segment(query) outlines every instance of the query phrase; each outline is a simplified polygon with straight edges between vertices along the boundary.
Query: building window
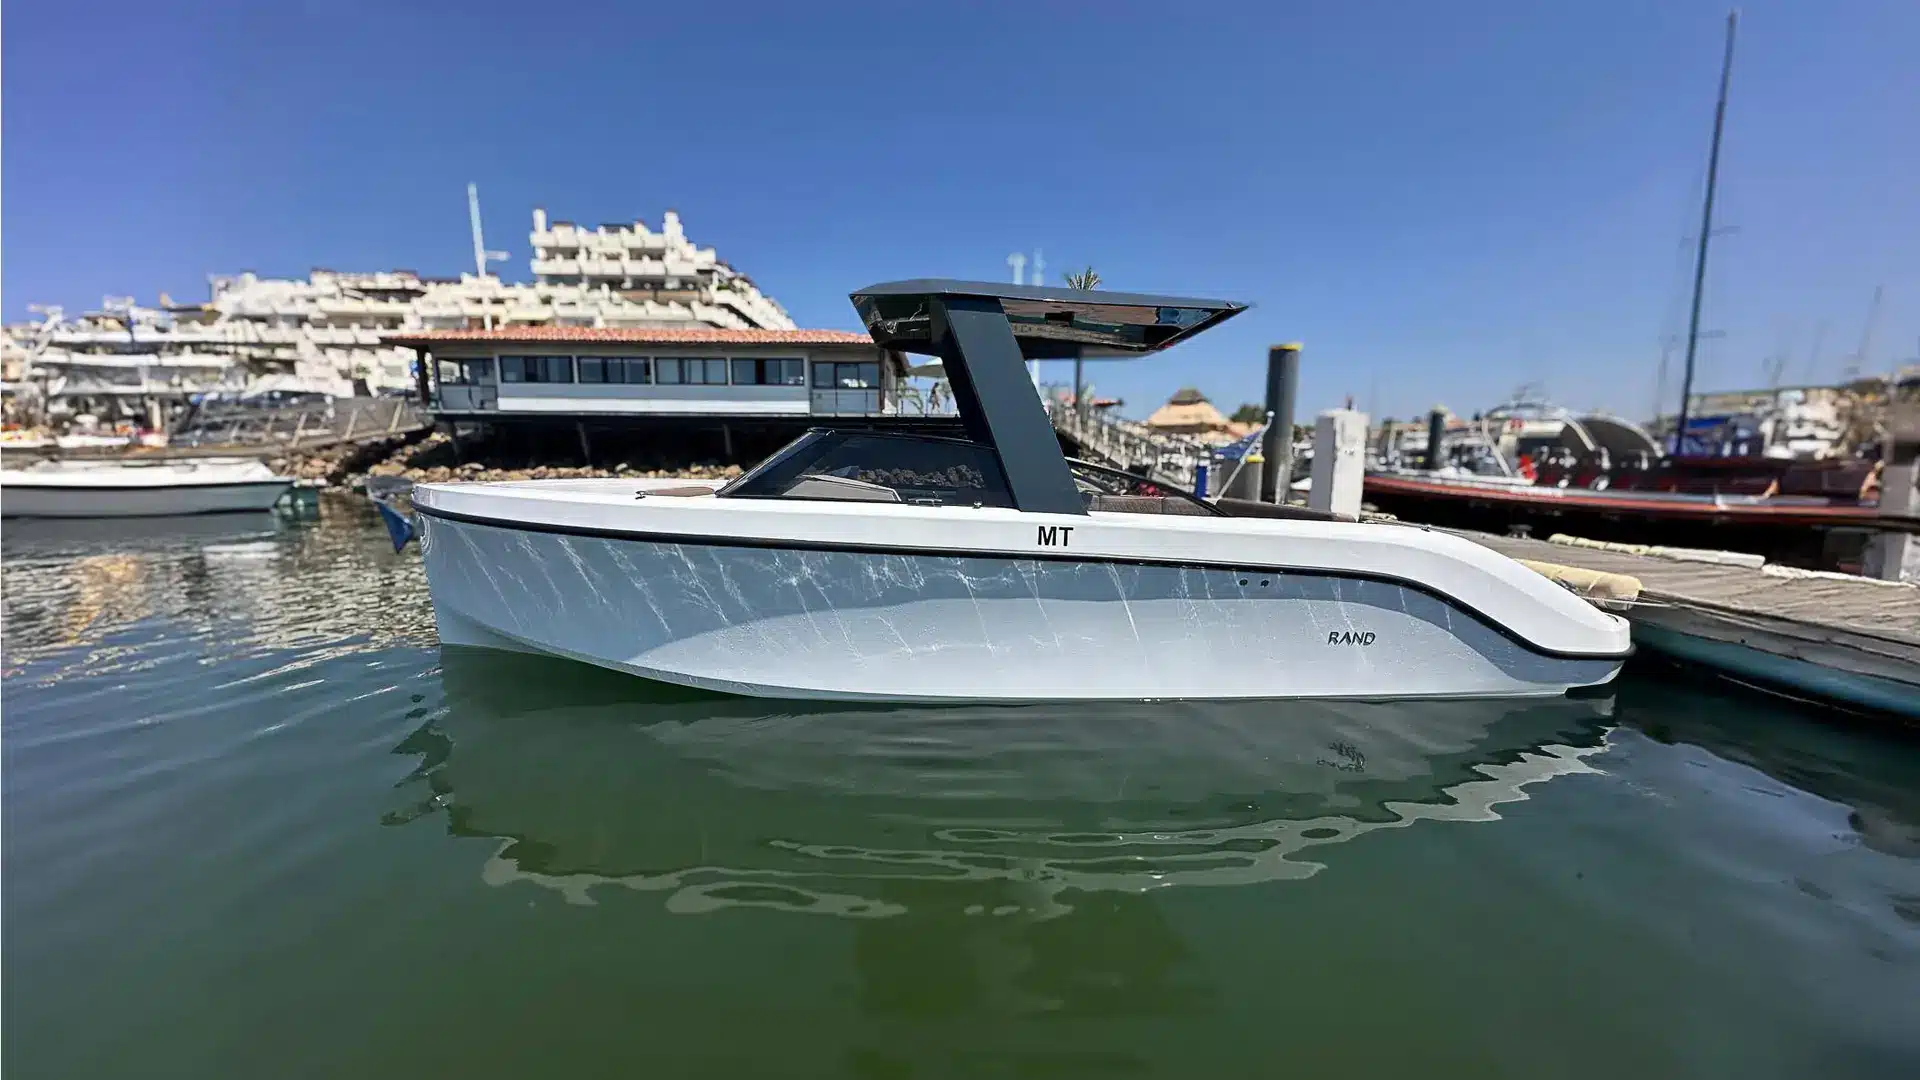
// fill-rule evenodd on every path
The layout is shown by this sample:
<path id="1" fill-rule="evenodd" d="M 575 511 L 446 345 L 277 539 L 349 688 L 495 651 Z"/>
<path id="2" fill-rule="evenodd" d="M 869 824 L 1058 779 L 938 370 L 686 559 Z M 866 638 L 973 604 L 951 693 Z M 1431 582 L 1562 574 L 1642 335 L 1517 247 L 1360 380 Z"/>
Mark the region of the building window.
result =
<path id="1" fill-rule="evenodd" d="M 733 385 L 744 385 L 805 386 L 804 360 L 796 358 L 736 358 L 731 361 Z"/>
<path id="2" fill-rule="evenodd" d="M 879 364 L 873 361 L 861 362 L 824 362 L 816 361 L 813 365 L 813 388 L 818 389 L 870 389 L 879 387 Z"/>
<path id="3" fill-rule="evenodd" d="M 569 383 L 574 381 L 572 364 L 573 358 L 569 356 L 502 356 L 500 360 L 500 378 L 503 383 Z"/>
<path id="4" fill-rule="evenodd" d="M 728 362 L 719 358 L 660 358 L 655 361 L 655 380 L 661 384 L 709 385 L 726 385 Z"/>
<path id="5" fill-rule="evenodd" d="M 492 383 L 491 372 L 492 361 L 488 359 L 442 359 L 437 362 L 439 381 L 441 385 L 486 385 Z"/>
<path id="6" fill-rule="evenodd" d="M 583 356 L 578 358 L 580 383 L 645 384 L 651 382 L 649 357 L 595 357 Z"/>

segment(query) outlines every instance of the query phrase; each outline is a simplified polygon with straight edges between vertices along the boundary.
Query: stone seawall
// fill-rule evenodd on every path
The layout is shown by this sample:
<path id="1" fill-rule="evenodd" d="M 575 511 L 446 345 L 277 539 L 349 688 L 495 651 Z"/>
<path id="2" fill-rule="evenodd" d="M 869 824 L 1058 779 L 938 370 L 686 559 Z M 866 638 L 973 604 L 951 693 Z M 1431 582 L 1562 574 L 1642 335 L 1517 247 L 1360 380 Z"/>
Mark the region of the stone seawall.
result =
<path id="1" fill-rule="evenodd" d="M 497 451 L 485 445 L 469 445 L 462 454 L 445 433 L 435 433 L 360 447 L 338 447 L 312 453 L 279 458 L 269 463 L 278 471 L 297 477 L 356 490 L 364 488 L 369 477 L 395 478 L 418 483 L 626 476 L 652 478 L 729 479 L 742 473 L 741 465 L 720 463 L 617 460 L 584 465 L 538 463 L 527 454 Z"/>

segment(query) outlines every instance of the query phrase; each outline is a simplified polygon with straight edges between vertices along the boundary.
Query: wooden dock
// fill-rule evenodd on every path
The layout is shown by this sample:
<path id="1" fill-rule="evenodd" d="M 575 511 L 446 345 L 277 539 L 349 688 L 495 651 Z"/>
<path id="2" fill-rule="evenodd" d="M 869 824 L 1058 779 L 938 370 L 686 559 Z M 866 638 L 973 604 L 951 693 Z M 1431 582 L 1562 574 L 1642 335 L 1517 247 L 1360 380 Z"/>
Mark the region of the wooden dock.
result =
<path id="1" fill-rule="evenodd" d="M 1631 620 L 1636 644 L 1791 694 L 1920 721 L 1920 587 L 1833 575 L 1812 575 L 1783 568 L 1719 565 L 1463 531 L 1462 535 L 1510 557 L 1635 577 L 1642 584 L 1641 600 L 1622 613 Z"/>

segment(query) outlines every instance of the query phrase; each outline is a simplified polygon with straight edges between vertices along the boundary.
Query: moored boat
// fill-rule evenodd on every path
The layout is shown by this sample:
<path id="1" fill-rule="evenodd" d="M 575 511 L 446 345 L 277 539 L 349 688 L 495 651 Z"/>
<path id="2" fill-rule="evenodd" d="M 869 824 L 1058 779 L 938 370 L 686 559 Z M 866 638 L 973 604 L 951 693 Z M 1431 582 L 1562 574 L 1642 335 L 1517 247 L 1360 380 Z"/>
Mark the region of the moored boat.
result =
<path id="1" fill-rule="evenodd" d="M 1026 360 L 1162 350 L 1238 313 L 1243 305 L 1204 300 L 941 281 L 876 285 L 853 296 L 870 333 L 881 346 L 942 357 L 966 426 L 967 438 L 815 430 L 724 487 L 643 488 L 626 479 L 420 485 L 412 491 L 441 641 L 564 656 L 670 683 L 756 696 L 925 701 L 1349 698 L 1550 695 L 1612 679 L 1630 650 L 1627 625 L 1520 565 L 1461 538 L 1405 526 L 1303 517 L 1236 518 L 1184 493 L 1064 458 L 1024 372 Z"/>
<path id="2" fill-rule="evenodd" d="M 17 469 L 0 470 L 0 515 L 10 518 L 38 517 L 51 518 L 153 517 L 268 510 L 293 486 L 293 478 L 277 475 L 263 463 L 247 459 L 191 459 L 149 462 L 48 461 Z"/>

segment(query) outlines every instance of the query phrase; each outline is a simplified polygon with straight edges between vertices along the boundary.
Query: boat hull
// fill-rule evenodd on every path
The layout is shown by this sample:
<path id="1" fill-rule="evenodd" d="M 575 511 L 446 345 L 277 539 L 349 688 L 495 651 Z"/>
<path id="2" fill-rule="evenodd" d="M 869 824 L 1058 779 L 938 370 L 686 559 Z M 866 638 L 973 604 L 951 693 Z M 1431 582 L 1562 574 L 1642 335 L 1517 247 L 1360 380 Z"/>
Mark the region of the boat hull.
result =
<path id="1" fill-rule="evenodd" d="M 1453 603 L 1407 584 L 1309 571 L 1256 571 L 1090 559 L 983 557 L 616 538 L 422 516 L 422 547 L 442 642 L 562 656 L 662 681 L 735 694 L 785 698 L 949 702 L 1178 699 L 1383 698 L 1555 695 L 1612 679 L 1624 658 L 1545 656 Z"/>
<path id="2" fill-rule="evenodd" d="M 69 518 L 156 517 L 270 510 L 293 483 L 287 479 L 222 483 L 125 486 L 40 484 L 13 482 L 0 485 L 0 514 L 6 517 Z"/>

